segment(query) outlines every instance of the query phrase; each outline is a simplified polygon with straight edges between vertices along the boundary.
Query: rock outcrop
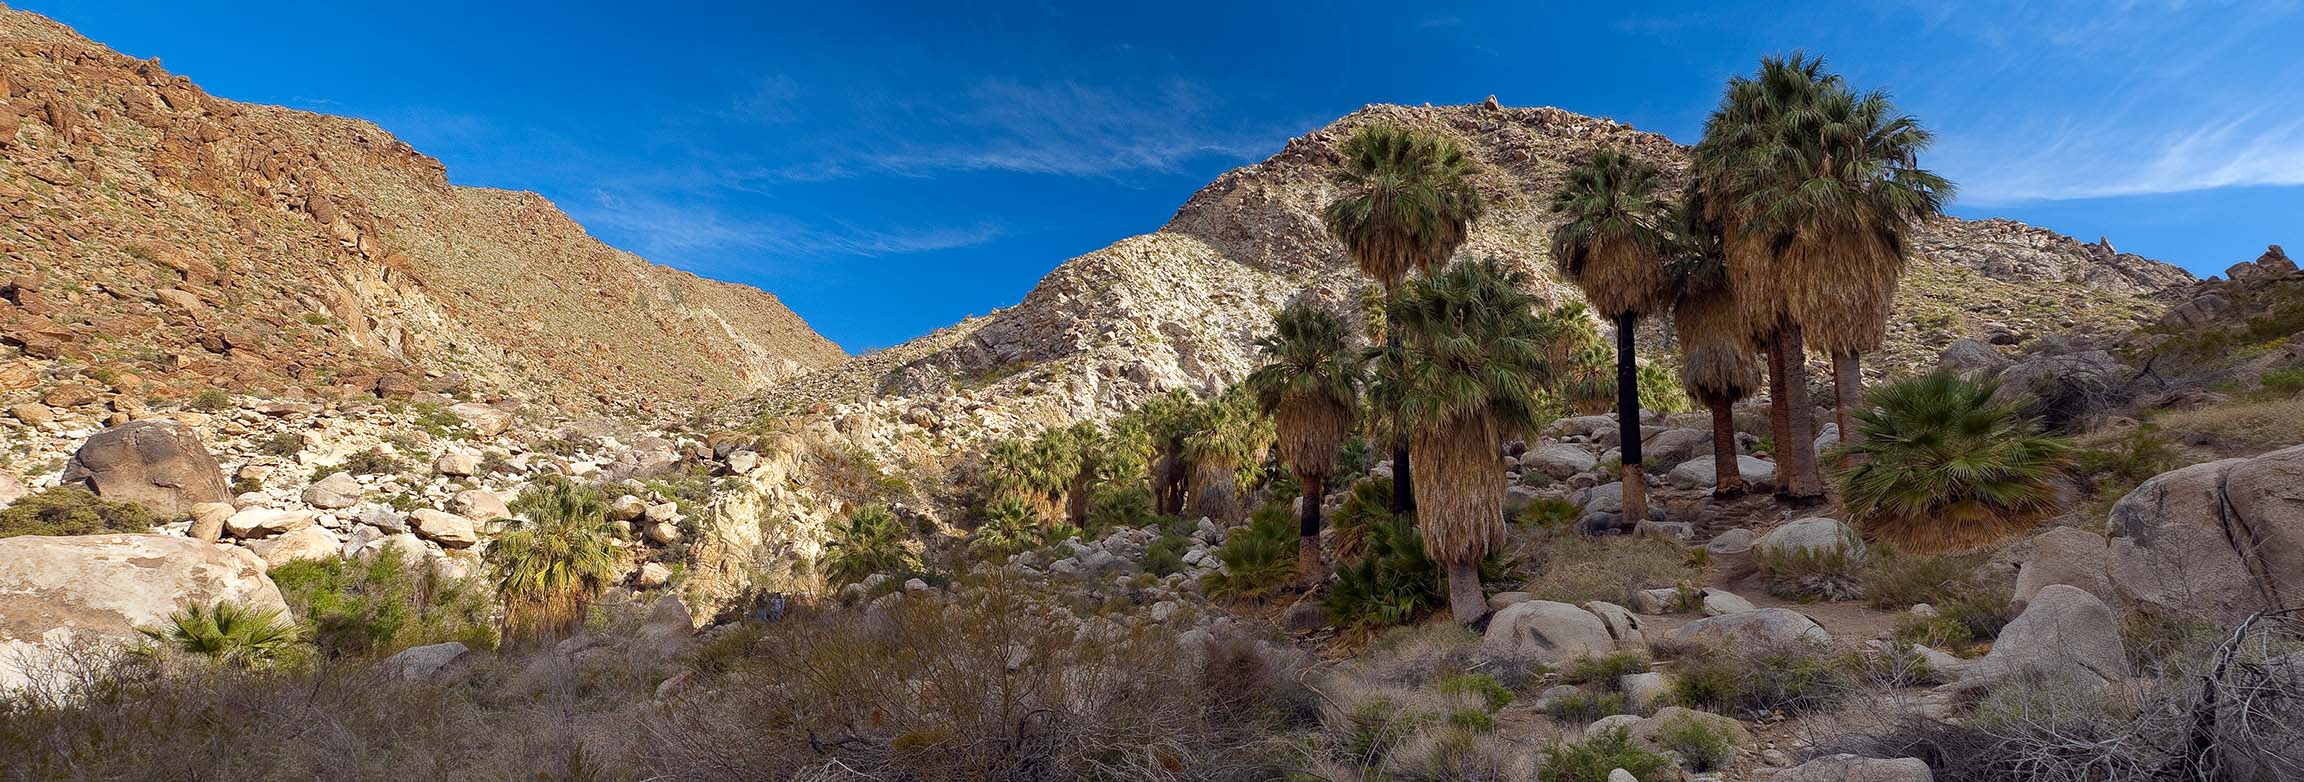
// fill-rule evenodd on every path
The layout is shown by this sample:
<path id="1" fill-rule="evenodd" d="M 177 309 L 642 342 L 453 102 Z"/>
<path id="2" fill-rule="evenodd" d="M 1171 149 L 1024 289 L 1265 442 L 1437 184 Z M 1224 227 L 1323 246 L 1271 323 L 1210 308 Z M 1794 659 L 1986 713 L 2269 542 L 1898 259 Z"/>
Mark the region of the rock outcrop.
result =
<path id="1" fill-rule="evenodd" d="M 158 626 L 186 605 L 232 601 L 258 610 L 287 611 L 281 593 L 266 575 L 266 565 L 249 551 L 180 537 L 114 534 L 70 537 L 24 536 L 0 539 L 0 691 L 35 683 L 52 683 L 78 660 L 91 660 L 90 650 L 137 641 L 139 628 Z"/>
<path id="2" fill-rule="evenodd" d="M 170 421 L 137 421 L 95 433 L 73 456 L 62 474 L 62 482 L 83 485 L 106 499 L 140 503 L 162 517 L 188 514 L 195 505 L 228 501 L 230 495 L 219 464 L 192 429 Z"/>
<path id="3" fill-rule="evenodd" d="M 2257 612 L 2304 607 L 2304 445 L 2246 459 L 2231 459 L 2189 466 L 2149 479 L 2114 505 L 2110 515 L 2110 551 L 2105 574 L 2113 590 L 2132 607 L 2231 623 Z"/>

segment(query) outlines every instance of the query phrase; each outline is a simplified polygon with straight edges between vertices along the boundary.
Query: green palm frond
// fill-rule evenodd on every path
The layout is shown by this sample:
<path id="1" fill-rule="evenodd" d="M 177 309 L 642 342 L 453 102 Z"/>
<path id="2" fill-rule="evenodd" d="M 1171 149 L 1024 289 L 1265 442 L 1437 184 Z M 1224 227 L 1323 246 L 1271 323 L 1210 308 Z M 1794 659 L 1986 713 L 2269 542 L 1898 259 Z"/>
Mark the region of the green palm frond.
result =
<path id="1" fill-rule="evenodd" d="M 832 540 L 826 543 L 819 570 L 831 584 L 842 585 L 858 582 L 875 573 L 898 573 L 917 568 L 918 562 L 906 545 L 909 536 L 898 518 L 884 505 L 868 505 L 855 509 L 843 523 Z M 1023 510 L 1027 518 L 1032 518 L 1029 510 Z"/>
<path id="2" fill-rule="evenodd" d="M 543 637 L 573 630 L 582 620 L 585 607 L 619 577 L 625 554 L 606 519 L 607 503 L 604 492 L 556 474 L 537 482 L 510 505 L 517 517 L 507 522 L 483 555 L 506 607 L 507 636 Z"/>
<path id="3" fill-rule="evenodd" d="M 245 667 L 272 662 L 288 652 L 302 637 L 295 623 L 283 620 L 280 610 L 260 610 L 237 602 L 221 601 L 210 605 L 193 603 L 170 615 L 167 626 L 157 628 L 140 628 L 139 632 L 154 643 L 169 649 L 199 656 L 237 667 Z"/>
<path id="4" fill-rule="evenodd" d="M 1379 123 L 1361 128 L 1339 146 L 1343 160 L 1330 179 L 1343 193 L 1323 210 L 1323 222 L 1362 271 L 1388 288 L 1396 285 L 1411 272 L 1432 270 L 1445 264 L 1468 237 L 1470 224 L 1480 216 L 1484 203 L 1472 181 L 1478 168 L 1462 147 L 1449 137 Z"/>
<path id="5" fill-rule="evenodd" d="M 1848 448 L 1853 464 L 1835 474 L 1851 517 L 1870 534 L 1891 539 L 1912 551 L 1974 547 L 2030 526 L 2055 508 L 2056 480 L 2070 463 L 2071 447 L 2063 440 L 2041 434 L 2036 422 L 2022 416 L 2016 406 L 1992 401 L 1998 384 L 1940 372 L 1880 387 L 1870 395 L 1871 408 L 1856 413 L 1862 440 Z"/>

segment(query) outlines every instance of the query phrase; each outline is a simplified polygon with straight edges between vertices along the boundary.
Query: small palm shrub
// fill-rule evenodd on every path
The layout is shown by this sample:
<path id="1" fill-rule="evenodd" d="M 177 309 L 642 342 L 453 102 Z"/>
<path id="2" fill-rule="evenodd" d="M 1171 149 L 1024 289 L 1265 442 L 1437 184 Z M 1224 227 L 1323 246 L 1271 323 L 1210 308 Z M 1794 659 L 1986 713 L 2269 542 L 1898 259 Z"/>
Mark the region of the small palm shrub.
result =
<path id="1" fill-rule="evenodd" d="M 23 535 L 64 536 L 127 532 L 140 533 L 150 531 L 155 522 L 150 511 L 139 503 L 106 501 L 83 489 L 72 486 L 58 486 L 25 496 L 0 511 L 0 538 Z"/>
<path id="2" fill-rule="evenodd" d="M 1190 546 L 1190 537 L 1172 532 L 1167 532 L 1147 544 L 1144 556 L 1144 568 L 1146 572 L 1163 577 L 1184 571 L 1185 567 L 1183 556 Z"/>
<path id="3" fill-rule="evenodd" d="M 1359 558 L 1375 527 L 1391 521 L 1394 515 L 1390 509 L 1393 482 L 1387 478 L 1369 478 L 1354 483 L 1331 519 L 1333 550 L 1338 561 L 1351 561 Z"/>
<path id="4" fill-rule="evenodd" d="M 1644 411 L 1653 411 L 1667 414 L 1685 412 L 1694 408 L 1693 401 L 1685 390 L 1678 368 L 1658 361 L 1641 362 L 1637 370 L 1637 391 L 1640 407 Z"/>
<path id="5" fill-rule="evenodd" d="M 296 626 L 282 619 L 280 610 L 261 610 L 229 601 L 205 606 L 194 603 L 172 614 L 167 625 L 156 628 L 140 628 L 140 632 L 159 648 L 196 655 L 230 666 L 243 668 L 271 664 L 292 653 L 300 640 Z"/>
<path id="6" fill-rule="evenodd" d="M 504 635 L 507 640 L 537 640 L 560 636 L 579 628 L 591 601 L 620 575 L 625 555 L 606 519 L 607 501 L 600 489 L 556 475 L 532 485 L 507 507 L 517 517 L 508 521 L 484 553 L 498 594 L 504 603 Z"/>
<path id="7" fill-rule="evenodd" d="M 1444 593 L 1444 575 L 1439 565 L 1426 554 L 1421 535 L 1407 516 L 1397 516 L 1370 525 L 1358 559 L 1341 566 L 1323 605 L 1335 623 L 1348 629 L 1367 630 L 1405 623 L 1439 605 Z"/>
<path id="8" fill-rule="evenodd" d="M 919 569 L 918 560 L 906 545 L 910 536 L 895 515 L 884 506 L 868 505 L 856 509 L 850 514 L 832 540 L 826 544 L 820 571 L 830 584 L 841 585 L 860 582 L 874 573 L 893 573 Z"/>
<path id="9" fill-rule="evenodd" d="M 275 567 L 269 573 L 319 652 L 330 659 L 387 655 L 409 647 L 457 640 L 473 648 L 494 649 L 498 636 L 491 617 L 493 597 L 485 584 L 470 580 L 443 578 L 432 568 L 406 561 L 401 548 L 387 546 L 365 562 L 347 559 L 302 560 Z"/>
<path id="10" fill-rule="evenodd" d="M 1545 748 L 1538 772 L 1539 782 L 1607 782 L 1613 770 L 1622 769 L 1638 779 L 1658 779 L 1671 762 L 1667 757 L 1643 748 L 1629 737 L 1627 728 L 1618 727 L 1571 742 L 1559 742 Z"/>
<path id="11" fill-rule="evenodd" d="M 2031 526 L 2054 509 L 2055 479 L 2069 464 L 2070 447 L 2061 439 L 2042 435 L 2037 423 L 2021 416 L 2016 405 L 1992 402 L 1998 384 L 1939 372 L 1879 387 L 1870 396 L 1871 406 L 1856 413 L 1861 440 L 1844 448 L 1850 465 L 1834 473 L 1852 520 L 1874 538 L 1887 540 L 1908 551 L 1925 552 L 1972 548 L 1992 543 Z"/>
<path id="12" fill-rule="evenodd" d="M 1299 538 L 1296 520 L 1283 506 L 1266 505 L 1252 513 L 1248 524 L 1233 530 L 1216 553 L 1225 569 L 1208 577 L 1206 585 L 1212 594 L 1251 597 L 1266 596 L 1293 581 Z"/>
<path id="13" fill-rule="evenodd" d="M 1152 497 L 1149 487 L 1139 480 L 1126 480 L 1101 484 L 1090 490 L 1087 515 L 1087 526 L 1093 530 L 1106 530 L 1121 527 L 1139 527 L 1149 523 L 1155 519 Z"/>

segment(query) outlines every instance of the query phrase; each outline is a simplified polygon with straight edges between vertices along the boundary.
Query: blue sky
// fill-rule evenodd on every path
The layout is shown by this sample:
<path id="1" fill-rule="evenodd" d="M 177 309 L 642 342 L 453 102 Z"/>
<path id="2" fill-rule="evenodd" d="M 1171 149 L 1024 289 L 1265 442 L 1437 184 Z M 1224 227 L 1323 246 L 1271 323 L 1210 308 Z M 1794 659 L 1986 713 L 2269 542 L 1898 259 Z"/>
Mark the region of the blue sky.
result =
<path id="1" fill-rule="evenodd" d="M 1060 261 L 1161 225 L 1198 186 L 1368 102 L 1467 103 L 1493 93 L 1509 105 L 1548 105 L 1615 118 L 1692 143 L 1726 76 L 1750 70 L 1761 55 L 1802 48 L 1823 54 L 1856 84 L 1887 88 L 1941 137 L 1925 162 L 1963 185 L 1956 214 L 2013 217 L 2213 274 L 2275 242 L 2304 243 L 2304 14 L 2298 2 L 2004 0 L 1999 2 L 1679 3 L 1324 4 L 1282 8 L 1240 2 L 1124 4 L 457 2 L 222 4 L 112 0 L 15 0 L 135 57 L 155 57 L 222 97 L 370 118 L 445 163 L 456 183 L 540 191 L 609 243 L 696 273 L 766 287 L 849 351 L 877 349 L 1016 301 Z"/>

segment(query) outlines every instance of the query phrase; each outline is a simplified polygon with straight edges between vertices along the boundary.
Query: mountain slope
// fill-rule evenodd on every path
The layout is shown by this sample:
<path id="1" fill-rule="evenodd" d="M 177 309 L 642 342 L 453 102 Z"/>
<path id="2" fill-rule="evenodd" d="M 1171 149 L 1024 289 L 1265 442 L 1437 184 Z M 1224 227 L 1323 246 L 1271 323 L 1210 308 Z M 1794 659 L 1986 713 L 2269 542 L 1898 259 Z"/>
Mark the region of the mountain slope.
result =
<path id="1" fill-rule="evenodd" d="M 1253 364 L 1253 341 L 1269 328 L 1270 311 L 1299 295 L 1343 312 L 1356 312 L 1364 282 L 1320 224 L 1318 210 L 1334 193 L 1324 180 L 1342 139 L 1357 127 L 1380 120 L 1454 135 L 1484 166 L 1479 185 L 1491 204 L 1463 253 L 1504 259 L 1531 272 L 1541 295 L 1557 302 L 1577 295 L 1554 274 L 1543 240 L 1557 223 L 1544 206 L 1574 161 L 1596 149 L 1617 146 L 1683 177 L 1688 151 L 1662 136 L 1553 108 L 1508 108 L 1490 104 L 1444 107 L 1370 106 L 1292 142 L 1267 161 L 1230 171 L 1194 195 L 1163 229 L 1069 260 L 1047 276 L 1019 305 L 780 386 L 765 400 L 770 411 L 798 411 L 827 404 L 846 404 L 845 414 L 886 421 L 899 417 L 962 437 L 1111 414 L 1169 388 L 1212 390 L 1241 378 Z M 1871 363 L 1880 371 L 1927 364 L 1943 344 L 1965 335 L 2016 340 L 2051 331 L 2122 331 L 2160 313 L 2164 292 L 2193 280 L 2176 267 L 2010 221 L 1942 219 L 1921 230 L 1886 348 Z"/>
<path id="2" fill-rule="evenodd" d="M 34 14 L 0 9 L 0 258 L 0 338 L 33 356 L 143 379 L 138 392 L 165 397 L 212 385 L 238 390 L 406 391 L 412 387 L 524 393 L 558 404 L 713 401 L 735 398 L 845 356 L 769 294 L 659 266 L 603 245 L 538 195 L 451 186 L 440 164 L 364 121 L 217 99 L 152 62 L 128 59 Z"/>

